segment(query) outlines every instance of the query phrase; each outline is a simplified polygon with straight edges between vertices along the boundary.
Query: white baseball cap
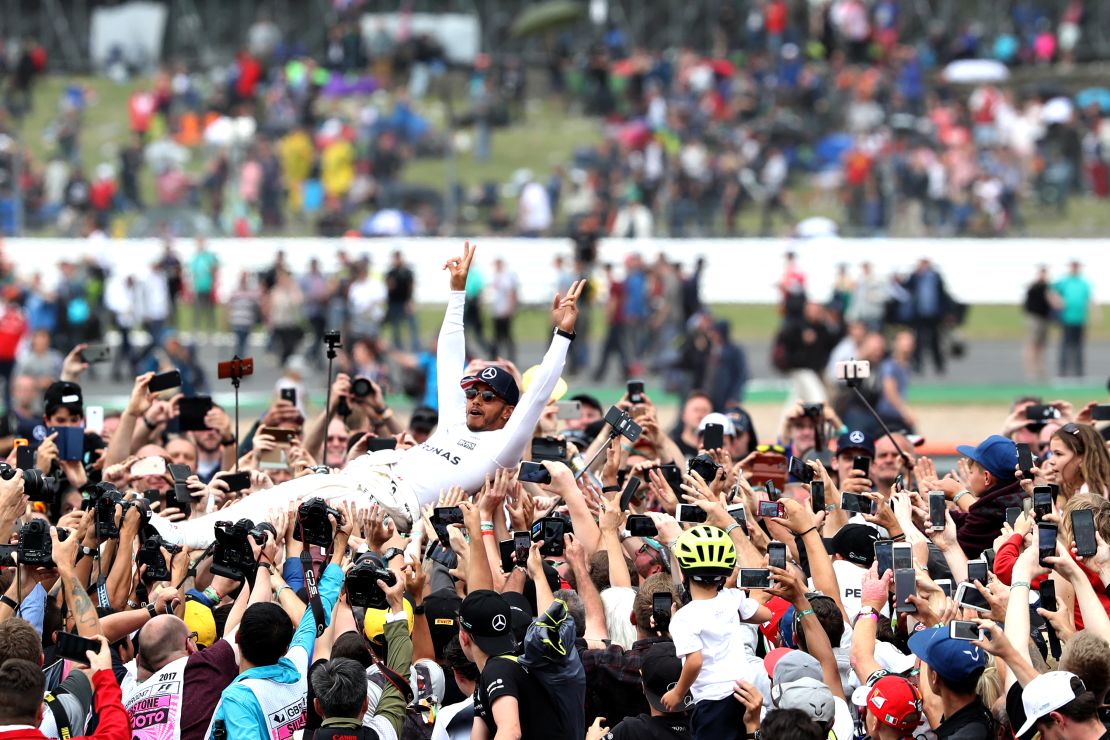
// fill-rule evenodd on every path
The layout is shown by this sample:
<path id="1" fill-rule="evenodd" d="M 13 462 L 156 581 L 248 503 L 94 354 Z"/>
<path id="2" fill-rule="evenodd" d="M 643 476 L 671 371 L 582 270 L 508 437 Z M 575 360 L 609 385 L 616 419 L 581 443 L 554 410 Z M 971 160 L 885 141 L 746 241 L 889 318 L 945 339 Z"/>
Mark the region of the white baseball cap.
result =
<path id="1" fill-rule="evenodd" d="M 1024 724 L 1015 733 L 1019 738 L 1031 732 L 1037 721 L 1074 700 L 1085 688 L 1081 680 L 1075 674 L 1064 671 L 1051 671 L 1038 676 L 1028 683 L 1022 691 L 1022 702 L 1026 717 Z"/>
<path id="2" fill-rule="evenodd" d="M 736 436 L 735 427 L 732 420 L 727 415 L 720 413 L 714 412 L 706 415 L 699 424 L 697 432 L 702 433 L 708 424 L 717 424 L 723 426 L 723 434 L 731 436 Z"/>

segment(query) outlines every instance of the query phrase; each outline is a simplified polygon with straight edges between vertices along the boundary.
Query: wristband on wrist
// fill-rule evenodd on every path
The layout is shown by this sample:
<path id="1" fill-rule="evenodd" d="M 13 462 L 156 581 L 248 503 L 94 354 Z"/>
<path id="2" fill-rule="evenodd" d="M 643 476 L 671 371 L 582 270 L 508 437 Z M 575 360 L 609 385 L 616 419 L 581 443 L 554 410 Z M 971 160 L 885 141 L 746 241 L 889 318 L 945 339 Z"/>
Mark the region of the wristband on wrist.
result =
<path id="1" fill-rule="evenodd" d="M 726 535 L 730 535 L 732 531 L 740 527 L 740 525 L 738 522 L 734 522 L 727 527 L 726 526 L 725 533 Z"/>
<path id="2" fill-rule="evenodd" d="M 1027 589 L 1031 589 L 1031 583 L 1027 581 L 1013 581 L 1010 586 L 1010 589 L 1013 590 L 1014 588 L 1023 587 Z"/>
<path id="3" fill-rule="evenodd" d="M 484 529 L 480 532 L 482 536 L 488 536 L 495 537 L 496 535 L 495 531 L 491 529 L 488 530 Z"/>
<path id="4" fill-rule="evenodd" d="M 214 607 L 219 604 L 222 598 L 213 587 L 209 586 L 204 589 L 203 593 L 210 601 Z"/>
<path id="5" fill-rule="evenodd" d="M 952 500 L 954 504 L 958 503 L 958 502 L 962 497 L 967 495 L 971 495 L 970 491 L 966 489 L 960 491 L 955 494 Z"/>
<path id="6" fill-rule="evenodd" d="M 142 417 L 143 422 L 147 429 L 153 431 L 157 426 L 157 424 L 153 424 L 144 414 Z"/>
<path id="7" fill-rule="evenodd" d="M 621 490 L 621 487 L 617 485 L 607 485 L 602 488 L 602 493 L 609 493 L 619 491 Z"/>
<path id="8" fill-rule="evenodd" d="M 480 527 L 483 532 L 488 531 L 494 531 L 494 523 L 491 521 L 480 521 Z"/>
<path id="9" fill-rule="evenodd" d="M 287 584 L 284 584 L 275 591 L 274 596 L 275 599 L 279 599 L 282 592 L 290 588 Z"/>
<path id="10" fill-rule="evenodd" d="M 795 537 L 799 538 L 803 537 L 811 532 L 818 530 L 818 526 L 814 526 L 800 533 L 795 534 Z"/>
<path id="11" fill-rule="evenodd" d="M 6 595 L 0 595 L 0 603 L 4 604 L 10 608 L 14 611 L 18 609 L 18 604 L 15 600 L 10 597 Z"/>
<path id="12" fill-rule="evenodd" d="M 425 607 L 423 603 L 412 606 L 413 615 L 425 615 Z"/>
<path id="13" fill-rule="evenodd" d="M 807 616 L 816 614 L 812 608 L 809 608 L 797 613 L 795 617 L 799 620 Z"/>

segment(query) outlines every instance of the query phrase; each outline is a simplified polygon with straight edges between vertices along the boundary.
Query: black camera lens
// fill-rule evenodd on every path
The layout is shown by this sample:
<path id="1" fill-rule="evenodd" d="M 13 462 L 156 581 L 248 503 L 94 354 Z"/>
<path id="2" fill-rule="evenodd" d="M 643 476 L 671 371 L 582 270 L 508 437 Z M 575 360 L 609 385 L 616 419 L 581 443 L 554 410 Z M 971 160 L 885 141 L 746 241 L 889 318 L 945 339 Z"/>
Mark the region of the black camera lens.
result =
<path id="1" fill-rule="evenodd" d="M 17 474 L 22 474 L 24 481 L 24 493 L 31 501 L 50 502 L 56 498 L 59 488 L 57 480 L 52 477 L 44 475 L 41 471 L 33 468 L 20 471 L 6 463 L 0 462 L 0 478 L 11 481 Z"/>
<path id="2" fill-rule="evenodd" d="M 363 398 L 369 396 L 373 390 L 372 382 L 366 378 L 355 378 L 351 383 L 351 391 L 352 395 L 359 398 Z"/>

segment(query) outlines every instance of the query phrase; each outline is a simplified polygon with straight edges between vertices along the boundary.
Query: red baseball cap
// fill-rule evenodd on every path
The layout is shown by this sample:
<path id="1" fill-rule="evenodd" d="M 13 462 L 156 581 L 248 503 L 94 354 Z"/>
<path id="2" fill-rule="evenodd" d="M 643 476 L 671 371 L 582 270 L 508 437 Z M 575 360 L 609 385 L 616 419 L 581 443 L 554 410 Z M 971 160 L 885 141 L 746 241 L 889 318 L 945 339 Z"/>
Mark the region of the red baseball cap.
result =
<path id="1" fill-rule="evenodd" d="M 769 640 L 773 642 L 779 642 L 779 635 L 780 621 L 791 605 L 788 601 L 776 596 L 771 598 L 764 604 L 772 613 L 772 618 L 758 627 L 763 635 Z"/>
<path id="2" fill-rule="evenodd" d="M 863 706 L 882 724 L 893 728 L 901 732 L 910 733 L 918 727 L 923 717 L 923 701 L 920 691 L 908 680 L 899 676 L 885 676 L 877 681 L 870 688 L 862 686 L 859 692 L 867 691 Z"/>

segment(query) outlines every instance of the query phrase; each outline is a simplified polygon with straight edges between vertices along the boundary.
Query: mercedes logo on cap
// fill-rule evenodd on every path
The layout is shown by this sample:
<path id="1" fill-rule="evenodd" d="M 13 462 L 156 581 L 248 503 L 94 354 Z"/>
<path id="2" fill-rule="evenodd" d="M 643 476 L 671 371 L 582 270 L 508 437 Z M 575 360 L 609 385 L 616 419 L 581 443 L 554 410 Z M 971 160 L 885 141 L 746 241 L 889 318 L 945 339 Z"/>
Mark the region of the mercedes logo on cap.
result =
<path id="1" fill-rule="evenodd" d="M 864 442 L 864 434 L 860 431 L 857 430 L 850 433 L 849 438 L 850 442 L 858 444 Z"/>
<path id="2" fill-rule="evenodd" d="M 480 372 L 480 377 L 487 380 L 495 378 L 497 375 L 497 369 L 494 367 L 489 367 Z"/>
<path id="3" fill-rule="evenodd" d="M 505 630 L 507 626 L 507 621 L 504 615 L 498 614 L 492 618 L 491 623 L 492 628 L 497 631 L 500 632 Z"/>

